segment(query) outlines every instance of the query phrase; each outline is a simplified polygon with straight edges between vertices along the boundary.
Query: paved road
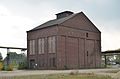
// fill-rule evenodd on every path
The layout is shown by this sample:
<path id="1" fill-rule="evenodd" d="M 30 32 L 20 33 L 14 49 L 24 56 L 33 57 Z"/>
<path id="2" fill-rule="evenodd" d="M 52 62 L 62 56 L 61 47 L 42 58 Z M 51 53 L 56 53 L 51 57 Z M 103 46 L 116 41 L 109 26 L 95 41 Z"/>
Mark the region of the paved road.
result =
<path id="1" fill-rule="evenodd" d="M 65 73 L 77 72 L 82 73 L 92 73 L 106 75 L 110 75 L 114 73 L 105 73 L 106 71 L 119 70 L 120 70 L 120 69 L 81 69 L 79 70 L 22 70 L 8 71 L 0 71 L 0 77 L 7 76 L 18 76 L 31 75 L 35 75 L 48 74 L 52 74 Z"/>

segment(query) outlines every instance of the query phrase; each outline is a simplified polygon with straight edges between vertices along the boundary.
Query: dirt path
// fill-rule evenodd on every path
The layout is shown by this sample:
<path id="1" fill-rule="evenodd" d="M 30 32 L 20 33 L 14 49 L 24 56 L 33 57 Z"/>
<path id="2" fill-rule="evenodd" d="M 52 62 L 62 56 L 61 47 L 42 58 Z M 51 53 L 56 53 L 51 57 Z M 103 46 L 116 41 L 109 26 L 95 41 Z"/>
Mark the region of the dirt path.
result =
<path id="1" fill-rule="evenodd" d="M 110 71 L 115 71 L 120 70 L 120 69 L 82 69 L 78 70 L 23 70 L 9 71 L 0 71 L 0 77 L 7 76 L 17 76 L 30 75 L 35 75 L 48 74 L 52 74 L 65 73 L 77 72 L 80 73 L 93 73 L 103 75 L 107 75 L 114 76 L 115 73 L 107 73 Z"/>

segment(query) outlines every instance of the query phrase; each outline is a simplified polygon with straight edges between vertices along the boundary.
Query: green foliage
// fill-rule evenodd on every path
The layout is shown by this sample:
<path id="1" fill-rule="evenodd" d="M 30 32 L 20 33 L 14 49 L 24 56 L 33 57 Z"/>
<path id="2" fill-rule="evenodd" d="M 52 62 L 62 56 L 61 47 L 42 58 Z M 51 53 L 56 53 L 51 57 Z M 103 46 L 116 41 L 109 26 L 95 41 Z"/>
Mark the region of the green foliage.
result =
<path id="1" fill-rule="evenodd" d="M 65 64 L 64 69 L 68 70 L 66 69 L 68 69 L 66 65 Z"/>
<path id="2" fill-rule="evenodd" d="M 3 62 L 0 61 L 0 71 L 3 70 Z"/>
<path id="3" fill-rule="evenodd" d="M 1 62 L 3 58 L 1 52 L 0 55 L 0 60 Z"/>
<path id="4" fill-rule="evenodd" d="M 13 71 L 13 65 L 11 64 L 4 69 L 7 71 Z"/>
<path id="5" fill-rule="evenodd" d="M 120 55 L 116 55 L 115 58 L 116 56 L 115 62 L 118 64 L 120 64 Z"/>
<path id="6" fill-rule="evenodd" d="M 27 69 L 27 64 L 24 62 L 20 63 L 19 64 L 18 70 L 19 69 Z"/>

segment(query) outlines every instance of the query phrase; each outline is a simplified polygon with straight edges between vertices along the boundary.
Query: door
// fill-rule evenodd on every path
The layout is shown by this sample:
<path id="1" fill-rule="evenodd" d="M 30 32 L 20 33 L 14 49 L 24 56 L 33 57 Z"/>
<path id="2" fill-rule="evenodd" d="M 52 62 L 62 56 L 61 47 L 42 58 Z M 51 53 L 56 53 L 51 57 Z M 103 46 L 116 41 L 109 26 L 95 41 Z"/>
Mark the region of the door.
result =
<path id="1" fill-rule="evenodd" d="M 30 69 L 35 69 L 35 60 L 33 59 L 31 60 L 30 61 Z"/>
<path id="2" fill-rule="evenodd" d="M 94 49 L 95 51 L 94 44 L 94 40 L 87 40 L 86 43 L 86 66 L 87 68 L 91 68 L 95 67 L 95 59 L 94 61 L 95 57 L 94 59 L 95 55 L 94 57 L 95 53 Z"/>

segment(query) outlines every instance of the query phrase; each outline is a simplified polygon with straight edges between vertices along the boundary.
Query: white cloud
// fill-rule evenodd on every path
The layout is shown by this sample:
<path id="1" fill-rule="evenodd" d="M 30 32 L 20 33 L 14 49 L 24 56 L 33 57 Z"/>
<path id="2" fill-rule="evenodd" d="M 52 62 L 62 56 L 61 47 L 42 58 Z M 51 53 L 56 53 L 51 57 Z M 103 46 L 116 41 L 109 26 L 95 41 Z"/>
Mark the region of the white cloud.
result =
<path id="1" fill-rule="evenodd" d="M 0 6 L 0 46 L 4 46 L 19 47 L 26 47 L 26 39 L 27 41 L 26 36 L 26 31 L 32 28 L 34 26 L 32 26 L 34 23 L 34 21 L 30 19 L 25 17 L 17 16 L 12 15 L 10 11 L 6 10 L 8 9 L 3 6 Z M 5 54 L 2 55 L 5 57 Z"/>
<path id="2" fill-rule="evenodd" d="M 0 16 L 0 29 L 1 27 L 0 31 L 0 35 L 1 39 L 0 40 L 0 44 L 4 45 L 3 41 L 6 43 L 11 45 L 15 42 L 16 43 L 15 41 L 19 40 L 20 37 L 22 40 L 21 35 L 22 37 L 25 36 L 26 36 L 26 32 L 29 28 L 30 30 L 31 24 L 32 26 L 32 21 L 28 19 L 23 17 L 13 16 Z M 17 42 L 18 43 L 14 46 L 18 46 L 16 45 L 21 43 L 20 42 Z M 13 42 L 13 43 L 11 43 L 9 42 Z M 26 39 L 25 37 L 24 39 Z M 20 46 L 22 46 L 21 44 Z M 25 46 L 24 44 L 23 46 Z"/>
<path id="3" fill-rule="evenodd" d="M 99 5 L 103 5 L 112 3 L 112 0 L 84 0 L 85 2 L 90 3 L 95 3 Z"/>
<path id="4" fill-rule="evenodd" d="M 92 18 L 94 22 L 92 22 L 98 25 L 96 25 L 102 32 L 102 50 L 115 49 L 120 48 L 120 45 L 118 44 L 120 40 L 119 35 L 120 34 L 119 31 L 120 20 L 115 21 L 117 20 L 116 19 L 115 15 L 117 16 L 119 15 L 116 15 L 119 9 L 116 9 L 116 7 L 118 8 L 115 3 L 117 3 L 117 1 L 111 0 L 77 0 L 73 1 L 73 0 L 60 1 L 56 0 L 53 1 L 43 0 L 42 1 L 38 0 L 32 1 L 26 0 L 27 1 L 23 0 L 19 1 L 13 0 L 13 2 L 12 2 L 9 0 L 4 0 L 3 3 L 1 1 L 0 4 L 0 45 L 5 46 L 13 46 L 22 47 L 26 47 L 26 31 L 33 28 L 50 19 L 55 18 L 55 15 L 53 15 L 62 11 L 72 9 L 70 10 L 78 12 L 82 10 L 86 12 L 89 18 L 91 16 L 90 21 Z M 73 5 L 75 6 L 70 6 Z M 21 6 L 22 5 L 24 6 Z M 111 8 L 112 7 L 114 8 Z M 110 8 L 112 9 L 109 9 Z M 112 11 L 109 11 L 110 10 Z M 114 18 L 111 18 L 112 17 Z"/>
<path id="5" fill-rule="evenodd" d="M 101 21 L 97 22 L 99 21 L 96 22 L 100 29 L 102 34 L 101 37 L 102 35 L 102 49 L 103 51 L 110 50 L 114 50 L 120 48 L 120 43 L 119 45 L 120 39 L 119 34 L 120 36 L 119 28 L 120 30 L 119 24 L 120 26 L 120 20 L 113 20 L 115 21 L 111 20 L 113 21 Z"/>
<path id="6" fill-rule="evenodd" d="M 7 16 L 12 14 L 8 11 L 8 9 L 1 5 L 0 6 L 0 16 Z"/>
<path id="7" fill-rule="evenodd" d="M 102 34 L 102 49 L 103 51 L 110 50 L 114 50 L 120 48 L 120 43 L 119 45 L 120 40 L 120 36 L 119 38 L 120 33 L 118 32 L 104 32 L 104 34 Z"/>

